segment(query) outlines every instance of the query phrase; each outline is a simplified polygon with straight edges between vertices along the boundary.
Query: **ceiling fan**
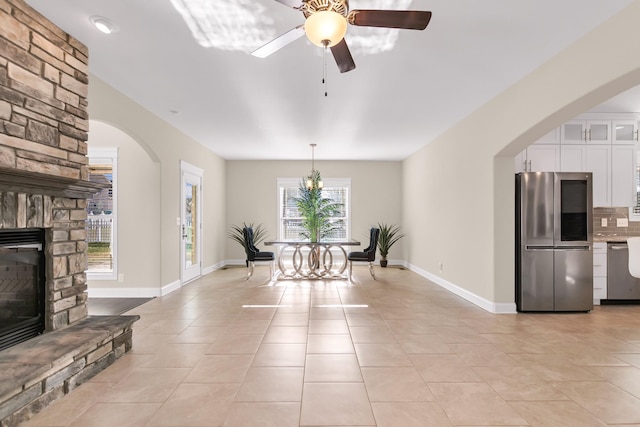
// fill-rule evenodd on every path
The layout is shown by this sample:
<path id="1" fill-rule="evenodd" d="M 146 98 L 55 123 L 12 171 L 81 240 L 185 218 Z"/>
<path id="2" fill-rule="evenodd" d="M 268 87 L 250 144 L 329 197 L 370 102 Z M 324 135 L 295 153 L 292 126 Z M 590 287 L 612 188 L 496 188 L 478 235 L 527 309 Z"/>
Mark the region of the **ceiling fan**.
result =
<path id="1" fill-rule="evenodd" d="M 424 30 L 430 21 L 432 13 L 428 11 L 370 10 L 353 10 L 349 11 L 348 0 L 275 0 L 280 3 L 298 10 L 302 12 L 306 19 L 305 23 L 294 28 L 255 50 L 252 55 L 263 58 L 268 56 L 306 34 L 310 41 L 316 45 L 330 49 L 341 73 L 353 70 L 356 66 L 344 37 L 347 30 L 347 23 L 356 26 Z"/>

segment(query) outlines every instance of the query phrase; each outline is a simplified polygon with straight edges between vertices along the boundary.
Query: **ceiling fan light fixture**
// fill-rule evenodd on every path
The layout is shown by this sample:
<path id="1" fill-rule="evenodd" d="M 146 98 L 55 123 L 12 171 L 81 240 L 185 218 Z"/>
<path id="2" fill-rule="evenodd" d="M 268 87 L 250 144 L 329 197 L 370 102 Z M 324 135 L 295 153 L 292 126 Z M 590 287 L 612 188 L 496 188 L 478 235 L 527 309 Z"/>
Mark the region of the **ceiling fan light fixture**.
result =
<path id="1" fill-rule="evenodd" d="M 345 36 L 347 29 L 347 22 L 344 16 L 334 11 L 325 10 L 315 12 L 307 17 L 304 27 L 308 39 L 314 44 L 321 47 L 331 47 L 339 43 Z"/>

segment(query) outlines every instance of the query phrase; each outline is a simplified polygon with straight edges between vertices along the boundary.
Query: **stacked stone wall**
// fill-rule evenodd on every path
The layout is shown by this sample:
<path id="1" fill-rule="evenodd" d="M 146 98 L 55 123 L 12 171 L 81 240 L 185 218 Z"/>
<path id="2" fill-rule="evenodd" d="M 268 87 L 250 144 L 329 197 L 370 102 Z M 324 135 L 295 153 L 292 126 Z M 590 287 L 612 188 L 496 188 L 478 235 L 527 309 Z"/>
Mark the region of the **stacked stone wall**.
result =
<path id="1" fill-rule="evenodd" d="M 88 83 L 88 50 L 84 45 L 58 28 L 21 0 L 0 0 L 0 170 L 15 170 L 85 181 L 88 179 L 87 156 L 88 120 L 87 105 Z M 87 244 L 86 239 L 86 200 L 24 193 L 0 187 L 0 229 L 46 228 L 46 329 L 50 331 L 64 327 L 87 316 L 86 293 Z"/>
<path id="2" fill-rule="evenodd" d="M 87 179 L 87 158 L 88 117 L 87 108 L 88 80 L 88 51 L 86 47 L 69 35 L 60 30 L 21 0 L 0 0 L 0 166 L 79 179 Z"/>

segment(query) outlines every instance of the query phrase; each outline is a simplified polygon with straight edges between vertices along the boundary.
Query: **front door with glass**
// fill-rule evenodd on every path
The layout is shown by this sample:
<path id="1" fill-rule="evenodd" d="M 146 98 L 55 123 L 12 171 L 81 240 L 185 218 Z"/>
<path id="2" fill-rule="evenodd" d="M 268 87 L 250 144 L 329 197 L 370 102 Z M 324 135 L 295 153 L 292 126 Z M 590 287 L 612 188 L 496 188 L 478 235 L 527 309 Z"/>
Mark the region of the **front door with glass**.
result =
<path id="1" fill-rule="evenodd" d="M 181 169 L 181 237 L 181 264 L 182 268 L 181 281 L 185 283 L 198 277 L 201 275 L 201 210 L 202 202 L 201 197 L 202 193 L 201 189 L 202 185 L 202 170 L 183 162 Z"/>

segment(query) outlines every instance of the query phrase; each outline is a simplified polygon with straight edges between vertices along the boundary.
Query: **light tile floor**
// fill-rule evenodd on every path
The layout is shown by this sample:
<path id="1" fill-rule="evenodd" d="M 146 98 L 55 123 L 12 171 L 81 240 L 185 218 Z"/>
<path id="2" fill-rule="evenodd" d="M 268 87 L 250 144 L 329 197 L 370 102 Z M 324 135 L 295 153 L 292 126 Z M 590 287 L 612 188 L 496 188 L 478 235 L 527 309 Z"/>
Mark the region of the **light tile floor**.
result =
<path id="1" fill-rule="evenodd" d="M 378 281 L 371 280 L 365 267 L 355 268 L 355 281 L 295 281 L 267 282 L 267 268 L 258 268 L 254 277 L 246 282 L 244 269 L 231 268 L 214 272 L 166 296 L 155 299 L 128 312 L 142 316 L 134 326 L 134 349 L 94 378 L 28 421 L 27 427 L 198 426 L 389 426 L 393 427 L 432 426 L 640 426 L 640 306 L 601 306 L 589 313 L 492 315 L 409 271 L 393 268 L 377 269 Z"/>

